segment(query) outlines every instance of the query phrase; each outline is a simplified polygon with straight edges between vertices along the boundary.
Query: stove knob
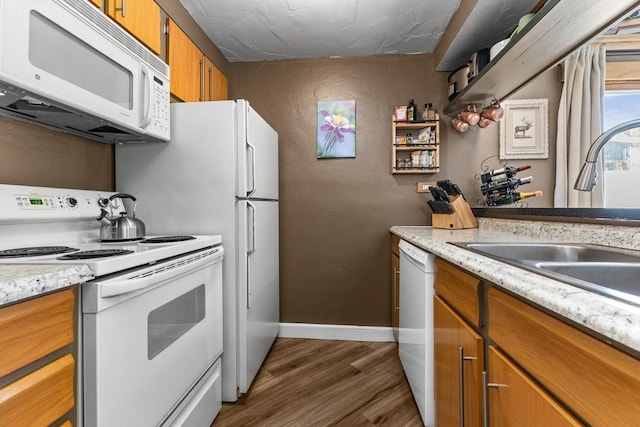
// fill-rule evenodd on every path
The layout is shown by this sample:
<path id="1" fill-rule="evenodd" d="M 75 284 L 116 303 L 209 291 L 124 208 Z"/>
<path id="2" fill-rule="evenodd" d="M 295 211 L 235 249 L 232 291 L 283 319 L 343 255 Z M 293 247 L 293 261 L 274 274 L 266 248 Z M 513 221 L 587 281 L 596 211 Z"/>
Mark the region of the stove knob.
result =
<path id="1" fill-rule="evenodd" d="M 66 199 L 66 203 L 70 208 L 74 208 L 77 207 L 78 202 L 76 198 L 72 197 L 67 197 Z"/>
<path id="2" fill-rule="evenodd" d="M 103 208 L 107 207 L 109 203 L 109 199 L 107 198 L 98 198 L 98 205 L 102 208 Z"/>

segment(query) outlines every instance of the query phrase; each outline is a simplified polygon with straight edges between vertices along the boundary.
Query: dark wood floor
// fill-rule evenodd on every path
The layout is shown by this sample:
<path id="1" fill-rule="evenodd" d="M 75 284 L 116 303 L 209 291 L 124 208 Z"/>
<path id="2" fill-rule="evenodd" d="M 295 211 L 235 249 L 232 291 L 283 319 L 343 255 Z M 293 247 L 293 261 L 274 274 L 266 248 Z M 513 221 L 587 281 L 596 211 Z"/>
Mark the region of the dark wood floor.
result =
<path id="1" fill-rule="evenodd" d="M 232 426 L 299 427 L 320 426 L 422 426 L 420 416 L 402 369 L 395 343 L 363 342 L 278 338 L 257 376 L 249 393 L 236 404 L 223 404 L 222 410 L 214 422 L 213 427 Z"/>

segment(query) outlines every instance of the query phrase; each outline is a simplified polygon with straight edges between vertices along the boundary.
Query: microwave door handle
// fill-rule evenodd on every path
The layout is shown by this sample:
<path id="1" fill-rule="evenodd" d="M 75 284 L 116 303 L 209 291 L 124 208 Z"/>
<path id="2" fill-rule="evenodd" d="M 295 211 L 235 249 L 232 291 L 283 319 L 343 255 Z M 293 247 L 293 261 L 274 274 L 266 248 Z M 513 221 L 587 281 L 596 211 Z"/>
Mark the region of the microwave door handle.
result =
<path id="1" fill-rule="evenodd" d="M 251 191 L 247 191 L 247 197 L 250 197 L 256 190 L 256 184 L 255 177 L 256 167 L 255 152 L 255 148 L 247 139 L 246 145 L 251 151 L 251 168 L 249 169 L 251 173 L 251 185 L 252 183 Z"/>
<path id="2" fill-rule="evenodd" d="M 151 76 L 146 66 L 142 65 L 141 64 L 142 78 L 144 81 L 142 88 L 142 103 L 144 110 L 140 122 L 140 128 L 146 128 L 150 125 L 151 121 L 151 98 L 150 94 Z"/>

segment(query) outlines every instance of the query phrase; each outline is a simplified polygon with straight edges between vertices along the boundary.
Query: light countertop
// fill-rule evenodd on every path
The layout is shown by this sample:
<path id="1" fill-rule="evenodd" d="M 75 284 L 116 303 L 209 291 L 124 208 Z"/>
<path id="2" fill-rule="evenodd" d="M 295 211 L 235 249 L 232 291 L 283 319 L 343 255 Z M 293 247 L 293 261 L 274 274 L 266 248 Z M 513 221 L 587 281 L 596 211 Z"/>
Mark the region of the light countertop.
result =
<path id="1" fill-rule="evenodd" d="M 635 249 L 640 249 L 640 235 L 637 228 L 583 224 L 504 220 L 489 218 L 477 218 L 481 228 L 458 230 L 435 229 L 427 226 L 394 226 L 390 231 L 405 240 L 459 266 L 468 271 L 578 324 L 606 341 L 612 341 L 630 349 L 637 354 L 640 350 L 640 307 L 607 297 L 512 266 L 447 243 L 452 242 L 553 242 L 590 243 Z"/>
<path id="2" fill-rule="evenodd" d="M 26 299 L 74 285 L 83 283 L 94 278 L 94 272 L 86 265 L 79 265 L 11 264 L 0 264 L 0 306 Z"/>

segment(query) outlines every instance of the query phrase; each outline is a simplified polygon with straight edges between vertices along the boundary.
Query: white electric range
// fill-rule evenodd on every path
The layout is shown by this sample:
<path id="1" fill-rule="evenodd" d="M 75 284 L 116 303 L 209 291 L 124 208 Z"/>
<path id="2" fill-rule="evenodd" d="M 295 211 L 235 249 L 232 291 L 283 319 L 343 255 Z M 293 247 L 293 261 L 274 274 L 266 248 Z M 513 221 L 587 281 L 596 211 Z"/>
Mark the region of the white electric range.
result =
<path id="1" fill-rule="evenodd" d="M 81 298 L 82 372 L 83 424 L 87 426 L 135 425 L 140 426 L 175 426 L 210 425 L 221 407 L 220 357 L 222 353 L 222 262 L 224 251 L 220 236 L 153 236 L 138 240 L 111 242 L 100 242 L 99 199 L 116 194 L 111 192 L 8 185 L 0 185 L 0 263 L 43 264 L 86 264 L 95 274 L 95 279 L 82 285 L 80 290 Z M 113 199 L 110 209 L 115 216 L 124 210 L 121 200 Z"/>

